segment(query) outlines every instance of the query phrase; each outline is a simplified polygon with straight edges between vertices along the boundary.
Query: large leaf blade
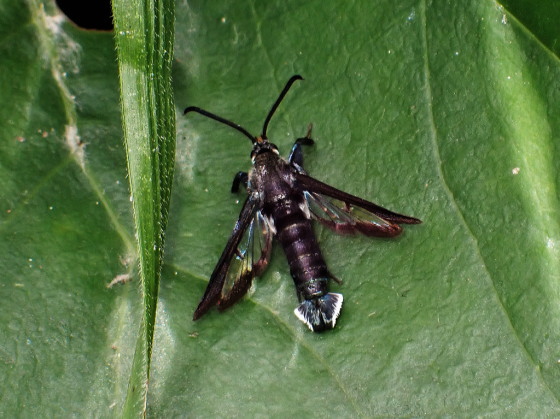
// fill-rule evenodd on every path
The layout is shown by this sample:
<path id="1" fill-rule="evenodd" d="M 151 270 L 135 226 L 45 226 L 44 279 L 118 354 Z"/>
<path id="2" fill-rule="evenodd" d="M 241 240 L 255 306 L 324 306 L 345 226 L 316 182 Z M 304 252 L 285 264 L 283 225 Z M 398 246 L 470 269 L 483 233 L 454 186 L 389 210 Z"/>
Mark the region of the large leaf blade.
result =
<path id="1" fill-rule="evenodd" d="M 533 241 L 522 240 L 527 224 L 512 225 L 515 215 L 543 226 L 557 217 L 555 187 L 546 187 L 536 194 L 514 184 L 523 176 L 508 149 L 528 148 L 547 131 L 526 122 L 537 118 L 554 127 L 558 118 L 548 110 L 557 108 L 557 62 L 497 4 L 483 1 L 459 6 L 443 2 L 378 3 L 374 6 L 362 3 L 297 6 L 281 4 L 200 7 L 192 2 L 181 19 L 177 57 L 190 65 L 181 70 L 192 82 L 184 104 L 201 106 L 257 132 L 272 101 L 287 78 L 297 72 L 307 80 L 293 89 L 270 126 L 269 137 L 284 150 L 313 122 L 317 148 L 306 151 L 308 167 L 313 176 L 395 210 L 423 218 L 423 226 L 409 227 L 397 241 L 339 238 L 319 230 L 320 241 L 331 270 L 346 281 L 337 291 L 344 292 L 346 305 L 336 331 L 320 336 L 304 333 L 291 313 L 296 301 L 282 253 L 276 252 L 271 266 L 252 297 L 225 314 L 213 314 L 192 325 L 179 325 L 174 315 L 180 306 L 196 305 L 197 299 L 178 301 L 186 284 L 170 283 L 161 291 L 168 320 L 160 336 L 175 339 L 175 355 L 154 373 L 151 403 L 154 414 L 175 414 L 187 397 L 191 413 L 213 415 L 223 411 L 286 415 L 313 415 L 339 408 L 347 415 L 485 414 L 548 415 L 557 411 L 558 374 L 554 342 L 558 340 L 557 316 L 551 308 L 558 293 L 537 291 L 555 283 L 554 250 L 547 263 L 532 246 L 543 238 L 538 228 Z M 182 186 L 194 199 L 191 205 L 181 202 L 176 213 L 182 224 L 172 235 L 171 271 L 191 282 L 207 276 L 222 247 L 236 215 L 235 197 L 228 199 L 229 174 L 246 168 L 247 142 L 231 131 L 210 121 L 192 117 L 180 122 L 189 142 L 183 145 L 188 163 L 180 167 Z M 556 181 L 552 166 L 541 166 L 542 157 L 555 162 L 549 142 L 558 128 L 552 128 L 525 158 L 533 173 L 522 181 L 535 190 L 543 172 L 548 186 Z M 199 216 L 206 213 L 221 233 L 208 236 Z M 542 277 L 530 274 L 534 263 L 547 273 Z M 527 70 L 539 74 L 537 81 L 519 76 Z M 170 392 L 172 387 L 185 385 L 184 396 Z M 532 291 L 523 283 L 530 277 L 535 282 Z M 507 75 L 515 78 L 507 90 Z M 328 407 L 317 401 L 331 399 Z M 520 127 L 510 122 L 513 114 Z"/>
<path id="2" fill-rule="evenodd" d="M 173 198 L 155 337 L 148 408 L 155 415 L 343 415 L 427 415 L 558 416 L 556 232 L 558 61 L 514 18 L 495 3 L 482 1 L 459 5 L 438 2 L 344 3 L 178 4 L 177 58 L 174 73 L 179 107 L 201 105 L 258 133 L 265 114 L 286 79 L 297 71 L 307 78 L 286 97 L 268 132 L 284 153 L 312 121 L 317 147 L 306 150 L 306 163 L 311 175 L 390 208 L 422 218 L 425 224 L 408 228 L 396 241 L 341 237 L 318 228 L 317 233 L 330 268 L 346 282 L 333 288 L 345 294 L 346 305 L 335 331 L 321 335 L 310 334 L 291 313 L 297 301 L 283 254 L 276 249 L 271 266 L 252 295 L 224 314 L 210 313 L 196 324 L 189 320 L 238 213 L 237 196 L 229 196 L 230 175 L 249 168 L 247 139 L 201 118 L 180 119 L 176 193 Z M 39 4 L 6 2 L 3 9 L 2 122 L 0 165 L 1 172 L 3 268 L 0 290 L 4 310 L 0 354 L 2 412 L 4 416 L 116 414 L 124 404 L 136 334 L 143 315 L 134 283 L 106 289 L 112 278 L 131 273 L 132 227 L 118 117 L 116 66 L 111 35 L 77 31 L 46 5 L 50 19 L 38 18 Z M 7 39 L 17 27 L 18 49 Z M 44 43 L 54 33 L 57 43 Z M 85 150 L 81 160 L 75 150 Z"/>

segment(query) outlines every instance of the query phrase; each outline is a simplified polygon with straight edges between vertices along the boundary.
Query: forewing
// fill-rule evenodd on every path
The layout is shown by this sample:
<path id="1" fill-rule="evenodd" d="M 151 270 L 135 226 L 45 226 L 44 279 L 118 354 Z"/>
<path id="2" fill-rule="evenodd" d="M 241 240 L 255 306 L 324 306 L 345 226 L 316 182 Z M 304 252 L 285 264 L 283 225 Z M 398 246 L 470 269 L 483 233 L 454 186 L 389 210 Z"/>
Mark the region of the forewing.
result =
<path id="1" fill-rule="evenodd" d="M 234 229 L 218 262 L 211 276 L 203 297 L 193 315 L 195 321 L 208 311 L 213 306 L 217 304 L 221 297 L 221 293 L 224 285 L 229 265 L 236 252 L 238 247 L 258 208 L 258 202 L 251 194 L 245 201 L 239 217 L 235 225 Z"/>
<path id="2" fill-rule="evenodd" d="M 391 237 L 400 234 L 402 230 L 398 224 L 402 223 L 411 224 L 416 224 L 422 221 L 390 211 L 373 203 L 339 190 L 310 177 L 303 173 L 296 173 L 296 178 L 300 187 L 304 190 L 305 199 L 310 212 L 314 218 L 338 233 L 352 233 L 359 232 L 368 236 Z"/>
<path id="3" fill-rule="evenodd" d="M 262 214 L 262 212 L 257 210 L 254 215 L 239 244 L 230 262 L 225 275 L 225 280 L 218 303 L 218 308 L 222 310 L 227 308 L 234 304 L 245 295 L 252 283 L 253 278 L 262 274 L 267 267 L 272 247 L 273 231 L 267 219 Z"/>

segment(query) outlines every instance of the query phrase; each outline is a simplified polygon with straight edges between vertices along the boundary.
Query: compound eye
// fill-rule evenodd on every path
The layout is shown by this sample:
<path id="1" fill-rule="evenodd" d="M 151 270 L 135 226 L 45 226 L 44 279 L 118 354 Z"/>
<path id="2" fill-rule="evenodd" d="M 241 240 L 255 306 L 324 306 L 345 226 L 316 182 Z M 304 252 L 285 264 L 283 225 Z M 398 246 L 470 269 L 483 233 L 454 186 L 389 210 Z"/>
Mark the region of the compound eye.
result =
<path id="1" fill-rule="evenodd" d="M 255 150 L 252 150 L 250 155 L 252 163 L 254 163 L 255 159 L 255 158 L 257 154 Z"/>
<path id="2" fill-rule="evenodd" d="M 278 155 L 279 153 L 278 147 L 275 144 L 271 143 L 270 142 L 271 149 L 274 153 Z"/>

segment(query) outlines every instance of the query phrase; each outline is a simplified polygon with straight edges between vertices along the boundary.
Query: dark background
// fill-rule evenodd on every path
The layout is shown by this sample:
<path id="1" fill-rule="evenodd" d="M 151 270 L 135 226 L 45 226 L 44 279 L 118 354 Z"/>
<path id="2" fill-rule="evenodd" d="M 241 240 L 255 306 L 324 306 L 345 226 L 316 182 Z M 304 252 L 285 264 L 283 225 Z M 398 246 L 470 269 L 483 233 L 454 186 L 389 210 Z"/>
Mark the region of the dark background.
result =
<path id="1" fill-rule="evenodd" d="M 80 1 L 70 0 L 55 0 L 59 7 L 68 17 L 72 21 L 78 26 L 86 29 L 107 30 L 112 30 L 113 28 L 111 4 L 110 0 L 84 0 Z"/>

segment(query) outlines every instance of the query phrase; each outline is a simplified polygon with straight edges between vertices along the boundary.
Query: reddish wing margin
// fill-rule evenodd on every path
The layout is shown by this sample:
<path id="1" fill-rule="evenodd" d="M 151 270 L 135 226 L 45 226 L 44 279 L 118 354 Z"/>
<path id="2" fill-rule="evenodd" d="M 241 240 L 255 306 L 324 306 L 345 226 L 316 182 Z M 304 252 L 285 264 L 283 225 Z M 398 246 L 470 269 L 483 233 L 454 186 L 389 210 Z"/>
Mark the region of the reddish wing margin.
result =
<path id="1" fill-rule="evenodd" d="M 338 233 L 352 233 L 359 232 L 368 236 L 391 237 L 401 234 L 402 228 L 397 224 L 417 224 L 422 222 L 418 219 L 399 214 L 388 210 L 374 203 L 344 192 L 317 180 L 299 171 L 295 175 L 299 185 L 303 190 L 309 210 L 313 217 Z"/>

